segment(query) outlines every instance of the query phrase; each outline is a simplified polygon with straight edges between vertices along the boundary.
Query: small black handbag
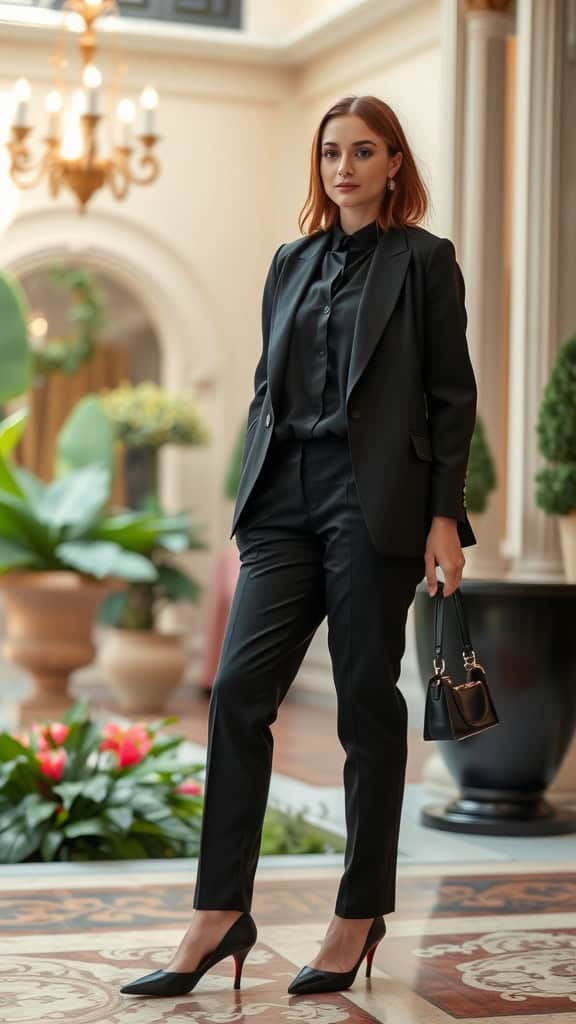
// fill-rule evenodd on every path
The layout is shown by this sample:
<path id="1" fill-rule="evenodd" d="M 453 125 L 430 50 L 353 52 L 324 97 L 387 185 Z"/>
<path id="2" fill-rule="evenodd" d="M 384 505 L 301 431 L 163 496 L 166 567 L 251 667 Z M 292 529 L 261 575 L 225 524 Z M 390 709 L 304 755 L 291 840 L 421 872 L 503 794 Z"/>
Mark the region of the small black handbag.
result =
<path id="1" fill-rule="evenodd" d="M 477 662 L 471 641 L 461 593 L 457 588 L 452 595 L 452 603 L 455 610 L 462 642 L 464 666 L 466 673 L 466 682 L 456 685 L 446 671 L 442 654 L 445 599 L 443 593 L 444 584 L 439 580 L 435 598 L 433 676 L 429 679 L 426 697 L 424 723 L 424 740 L 461 740 L 479 733 L 499 724 L 498 718 L 489 691 L 483 666 Z"/>

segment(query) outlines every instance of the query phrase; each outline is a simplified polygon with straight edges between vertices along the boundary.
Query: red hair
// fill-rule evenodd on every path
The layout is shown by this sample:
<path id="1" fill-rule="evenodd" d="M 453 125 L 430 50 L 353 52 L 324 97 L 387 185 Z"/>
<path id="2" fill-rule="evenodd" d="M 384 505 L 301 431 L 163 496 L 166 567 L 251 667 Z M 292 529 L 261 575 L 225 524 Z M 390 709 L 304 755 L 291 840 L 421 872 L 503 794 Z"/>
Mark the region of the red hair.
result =
<path id="1" fill-rule="evenodd" d="M 315 133 L 312 144 L 308 196 L 298 218 L 299 229 L 304 233 L 304 227 L 309 220 L 307 234 L 330 228 L 338 217 L 338 206 L 327 195 L 323 186 L 320 171 L 322 137 L 325 125 L 332 118 L 350 114 L 360 117 L 368 127 L 383 139 L 391 156 L 401 151 L 403 159 L 394 179 L 396 187 L 393 191 L 384 190 L 381 207 L 376 218 L 378 225 L 383 229 L 416 225 L 425 217 L 429 203 L 428 191 L 418 172 L 415 160 L 397 116 L 388 104 L 374 96 L 351 96 L 340 99 L 324 114 Z"/>

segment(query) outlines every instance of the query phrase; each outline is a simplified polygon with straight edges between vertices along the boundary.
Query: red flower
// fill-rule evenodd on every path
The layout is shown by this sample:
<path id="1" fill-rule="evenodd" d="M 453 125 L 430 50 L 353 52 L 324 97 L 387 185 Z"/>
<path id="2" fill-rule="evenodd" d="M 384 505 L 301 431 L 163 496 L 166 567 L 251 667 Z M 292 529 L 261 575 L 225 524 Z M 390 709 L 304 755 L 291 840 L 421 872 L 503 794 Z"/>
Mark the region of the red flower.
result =
<path id="1" fill-rule="evenodd" d="M 99 750 L 110 750 L 116 754 L 117 763 L 120 768 L 128 767 L 139 763 L 149 752 L 153 743 L 144 725 L 140 723 L 124 728 L 116 723 L 107 723 L 103 729 L 104 739 L 100 742 Z"/>
<path id="2" fill-rule="evenodd" d="M 187 795 L 201 795 L 203 791 L 201 784 L 193 779 L 186 779 L 175 787 L 175 792 Z"/>
<path id="3" fill-rule="evenodd" d="M 62 748 L 55 750 L 43 750 L 36 753 L 36 757 L 39 762 L 42 773 L 52 781 L 58 783 L 61 779 L 66 765 L 67 757 L 66 751 Z"/>
<path id="4" fill-rule="evenodd" d="M 69 732 L 69 726 L 60 722 L 56 722 L 49 724 L 39 724 L 35 722 L 31 728 L 36 738 L 39 751 L 53 750 L 53 743 L 59 746 L 65 742 Z M 54 741 L 51 744 L 50 740 Z"/>

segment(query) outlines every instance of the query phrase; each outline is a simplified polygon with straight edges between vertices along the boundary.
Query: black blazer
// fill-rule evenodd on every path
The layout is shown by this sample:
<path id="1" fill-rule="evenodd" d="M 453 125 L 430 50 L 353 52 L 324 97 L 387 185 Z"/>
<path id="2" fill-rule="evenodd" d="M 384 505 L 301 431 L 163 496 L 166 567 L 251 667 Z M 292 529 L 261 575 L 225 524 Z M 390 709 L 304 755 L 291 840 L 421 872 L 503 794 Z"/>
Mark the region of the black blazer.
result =
<path id="1" fill-rule="evenodd" d="M 352 463 L 359 499 L 373 544 L 382 555 L 422 556 L 433 515 L 456 517 L 462 547 L 477 543 L 465 510 L 465 477 L 476 411 L 476 384 L 466 341 L 465 287 L 452 242 L 417 226 L 383 232 L 376 247 L 358 309 L 346 395 L 346 414 Z M 242 511 L 262 468 L 270 442 L 281 390 L 292 322 L 296 308 L 321 263 L 331 232 L 321 231 L 280 246 L 273 258 L 265 282 L 262 305 L 263 350 L 254 375 L 255 394 L 250 404 L 240 479 L 230 537 L 234 535 Z"/>

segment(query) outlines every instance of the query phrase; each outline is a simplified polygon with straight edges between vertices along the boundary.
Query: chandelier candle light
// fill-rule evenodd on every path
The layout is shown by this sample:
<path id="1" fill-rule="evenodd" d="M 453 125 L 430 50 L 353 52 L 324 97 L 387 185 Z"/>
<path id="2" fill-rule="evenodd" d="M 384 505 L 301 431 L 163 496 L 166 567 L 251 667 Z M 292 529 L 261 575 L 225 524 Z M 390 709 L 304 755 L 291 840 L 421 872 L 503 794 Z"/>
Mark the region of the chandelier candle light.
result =
<path id="1" fill-rule="evenodd" d="M 73 92 L 69 109 L 65 110 L 62 94 L 54 89 L 46 95 L 47 131 L 44 155 L 34 163 L 27 140 L 32 128 L 29 118 L 31 89 L 27 79 L 19 79 L 14 86 L 14 114 L 11 126 L 11 139 L 6 143 L 10 156 L 10 176 L 19 188 L 32 188 L 46 177 L 51 196 L 56 197 L 63 185 L 75 194 L 82 213 L 92 195 L 106 184 L 114 196 L 120 200 L 125 198 L 131 184 L 149 184 L 157 179 L 160 167 L 154 149 L 159 137 L 156 130 L 158 93 L 149 85 L 141 92 L 142 132 L 136 137 L 141 147 L 132 164 L 136 107 L 131 99 L 123 99 L 118 103 L 115 142 L 112 153 L 107 157 L 98 154 L 97 129 L 102 117 L 102 74 L 94 62 L 96 43 L 94 26 L 97 19 L 107 13 L 118 13 L 115 0 L 66 0 L 64 6 L 82 19 L 83 29 L 80 41 L 82 64 L 82 86 Z"/>

